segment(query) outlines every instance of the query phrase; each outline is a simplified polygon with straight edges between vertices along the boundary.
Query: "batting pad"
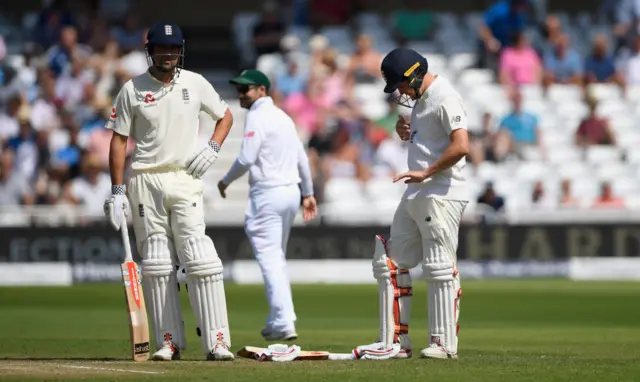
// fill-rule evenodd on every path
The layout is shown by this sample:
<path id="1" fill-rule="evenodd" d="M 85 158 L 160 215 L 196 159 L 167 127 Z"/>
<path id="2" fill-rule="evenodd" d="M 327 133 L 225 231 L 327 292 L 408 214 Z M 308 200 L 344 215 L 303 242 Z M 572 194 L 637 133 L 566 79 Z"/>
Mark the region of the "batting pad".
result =
<path id="1" fill-rule="evenodd" d="M 186 341 L 179 294 L 175 269 L 175 265 L 172 258 L 173 244 L 166 236 L 152 235 L 143 244 L 142 261 L 143 289 L 153 327 L 156 347 L 160 348 L 166 339 L 181 349 L 186 349 Z"/>
<path id="2" fill-rule="evenodd" d="M 184 251 L 185 268 L 189 285 L 188 291 L 196 319 L 201 332 L 203 350 L 205 354 L 209 354 L 217 342 L 222 342 L 229 348 L 231 345 L 223 280 L 223 265 L 216 252 L 213 243 L 209 237 L 190 238 L 186 240 Z"/>
<path id="3" fill-rule="evenodd" d="M 378 280 L 379 288 L 380 329 L 379 340 L 385 349 L 391 349 L 393 344 L 400 343 L 405 350 L 411 351 L 411 343 L 408 335 L 410 314 L 411 310 L 412 284 L 409 270 L 399 269 L 393 260 L 387 257 L 387 248 L 385 240 L 380 236 L 376 236 L 374 258 L 372 263 L 374 277 Z"/>
<path id="4" fill-rule="evenodd" d="M 443 346 L 448 353 L 457 354 L 458 340 L 457 336 L 458 330 L 458 322 L 461 292 L 458 270 L 454 268 L 452 263 L 448 264 L 440 264 L 440 266 L 431 265 L 429 268 L 429 273 L 424 272 L 428 283 L 428 314 L 430 343 L 435 343 Z"/>

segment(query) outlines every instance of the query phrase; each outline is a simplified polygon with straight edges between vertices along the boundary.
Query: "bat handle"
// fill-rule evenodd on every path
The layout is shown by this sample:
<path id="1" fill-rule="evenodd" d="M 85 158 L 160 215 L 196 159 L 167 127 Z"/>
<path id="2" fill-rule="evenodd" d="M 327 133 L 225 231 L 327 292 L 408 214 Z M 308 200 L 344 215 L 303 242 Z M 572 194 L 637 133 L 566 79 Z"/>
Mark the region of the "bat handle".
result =
<path id="1" fill-rule="evenodd" d="M 125 260 L 126 262 L 133 261 L 130 244 L 130 240 L 128 230 L 128 225 L 127 220 L 124 214 L 124 212 L 122 215 L 121 226 L 120 230 L 122 238 L 124 250 L 125 250 Z"/>

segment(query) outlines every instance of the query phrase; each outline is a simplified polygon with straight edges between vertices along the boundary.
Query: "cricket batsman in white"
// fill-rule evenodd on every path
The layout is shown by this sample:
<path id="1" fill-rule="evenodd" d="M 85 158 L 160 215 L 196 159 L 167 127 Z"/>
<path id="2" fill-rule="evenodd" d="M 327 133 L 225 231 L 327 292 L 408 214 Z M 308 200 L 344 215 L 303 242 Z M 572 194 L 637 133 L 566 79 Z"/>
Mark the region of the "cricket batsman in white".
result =
<path id="1" fill-rule="evenodd" d="M 407 358 L 412 356 L 412 346 L 408 335 L 412 293 L 412 282 L 409 270 L 420 264 L 428 287 L 428 319 L 429 345 L 421 351 L 421 356 L 427 358 L 450 359 L 458 357 L 458 321 L 460 310 L 461 287 L 456 255 L 461 218 L 468 202 L 466 182 L 462 172 L 469 149 L 466 112 L 461 97 L 449 81 L 441 76 L 429 73 L 427 59 L 411 49 L 399 48 L 390 52 L 383 60 L 381 68 L 386 83 L 384 93 L 399 92 L 396 103 L 412 108 L 411 121 L 399 118 L 395 128 L 402 140 L 409 141 L 408 160 L 408 172 L 395 176 L 393 182 L 404 181 L 407 188 L 394 216 L 387 243 L 380 235 L 376 237 L 373 265 L 373 273 L 379 284 L 380 310 L 380 331 L 378 341 L 373 344 L 359 347 L 354 352 L 357 356 L 367 359 Z"/>
<path id="2" fill-rule="evenodd" d="M 127 196 L 133 209 L 133 224 L 138 250 L 142 259 L 142 278 L 157 350 L 152 356 L 153 360 L 177 360 L 186 344 L 176 273 L 177 264 L 182 264 L 186 270 L 189 297 L 200 331 L 203 349 L 208 360 L 233 360 L 234 356 L 229 349 L 231 344 L 223 279 L 223 266 L 212 241 L 205 233 L 202 176 L 218 157 L 218 152 L 229 132 L 233 122 L 232 114 L 225 103 L 207 80 L 199 74 L 182 69 L 184 60 L 184 40 L 179 26 L 172 23 L 157 23 L 148 30 L 146 51 L 150 66 L 149 70 L 125 83 L 117 96 L 107 127 L 113 131 L 109 160 L 113 194 L 105 203 L 104 209 L 110 224 L 117 230 L 123 223 L 123 214 L 128 217 Z M 199 111 L 204 111 L 216 121 L 215 131 L 205 148 L 198 146 Z M 128 137 L 135 139 L 131 178 L 126 187 L 123 177 Z"/>
<path id="3" fill-rule="evenodd" d="M 293 340 L 297 338 L 295 326 L 296 318 L 286 266 L 286 250 L 292 224 L 302 201 L 304 221 L 309 221 L 317 215 L 317 210 L 308 158 L 293 121 L 286 113 L 276 106 L 269 94 L 270 82 L 265 74 L 257 70 L 246 70 L 229 82 L 236 86 L 241 106 L 248 110 L 241 152 L 229 171 L 217 185 L 223 199 L 228 185 L 249 171 L 250 199 L 245 214 L 245 231 L 250 240 L 254 253 L 263 275 L 270 312 L 261 334 L 267 340 Z"/>

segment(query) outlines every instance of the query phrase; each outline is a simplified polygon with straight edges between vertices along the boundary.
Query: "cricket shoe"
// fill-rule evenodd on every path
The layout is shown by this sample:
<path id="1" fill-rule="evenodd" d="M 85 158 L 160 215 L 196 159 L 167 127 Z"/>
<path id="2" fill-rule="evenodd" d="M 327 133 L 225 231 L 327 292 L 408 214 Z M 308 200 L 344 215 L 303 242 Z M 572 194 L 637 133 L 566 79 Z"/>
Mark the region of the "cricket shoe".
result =
<path id="1" fill-rule="evenodd" d="M 447 359 L 457 359 L 458 357 L 457 353 L 452 353 L 448 352 L 445 348 L 437 343 L 432 343 L 430 346 L 422 350 L 421 351 L 421 357 L 424 358 Z"/>
<path id="2" fill-rule="evenodd" d="M 215 345 L 211 352 L 207 356 L 207 360 L 212 361 L 232 361 L 236 358 L 234 355 L 224 343 L 219 341 Z"/>
<path id="3" fill-rule="evenodd" d="M 152 355 L 152 360 L 157 361 L 165 361 L 180 360 L 180 354 L 179 347 L 173 343 L 169 341 L 164 341 L 162 347 Z"/>
<path id="4" fill-rule="evenodd" d="M 265 340 L 270 341 L 291 341 L 297 339 L 298 335 L 295 331 L 274 331 L 268 328 L 264 328 L 261 332 L 261 334 Z"/>

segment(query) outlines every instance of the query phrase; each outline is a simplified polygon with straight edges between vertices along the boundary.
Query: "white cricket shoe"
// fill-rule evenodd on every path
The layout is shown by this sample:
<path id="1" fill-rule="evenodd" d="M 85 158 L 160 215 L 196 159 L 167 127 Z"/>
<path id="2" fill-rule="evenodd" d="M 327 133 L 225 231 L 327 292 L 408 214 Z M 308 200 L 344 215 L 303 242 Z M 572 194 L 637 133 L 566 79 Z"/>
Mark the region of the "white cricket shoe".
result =
<path id="1" fill-rule="evenodd" d="M 444 347 L 436 343 L 432 343 L 430 346 L 422 350 L 421 351 L 421 357 L 424 358 L 447 359 L 457 359 L 459 355 L 452 353 L 448 352 Z"/>
<path id="2" fill-rule="evenodd" d="M 180 360 L 180 355 L 179 348 L 169 341 L 165 341 L 162 347 L 152 355 L 152 360 L 157 361 L 163 361 Z"/>
<path id="3" fill-rule="evenodd" d="M 215 346 L 207 356 L 207 360 L 214 361 L 231 361 L 235 359 L 234 355 L 225 344 L 221 342 L 217 342 Z"/>
<path id="4" fill-rule="evenodd" d="M 268 328 L 264 328 L 261 332 L 261 334 L 265 340 L 270 341 L 291 341 L 296 339 L 299 337 L 295 331 L 284 331 L 282 332 L 278 331 L 274 331 Z"/>

